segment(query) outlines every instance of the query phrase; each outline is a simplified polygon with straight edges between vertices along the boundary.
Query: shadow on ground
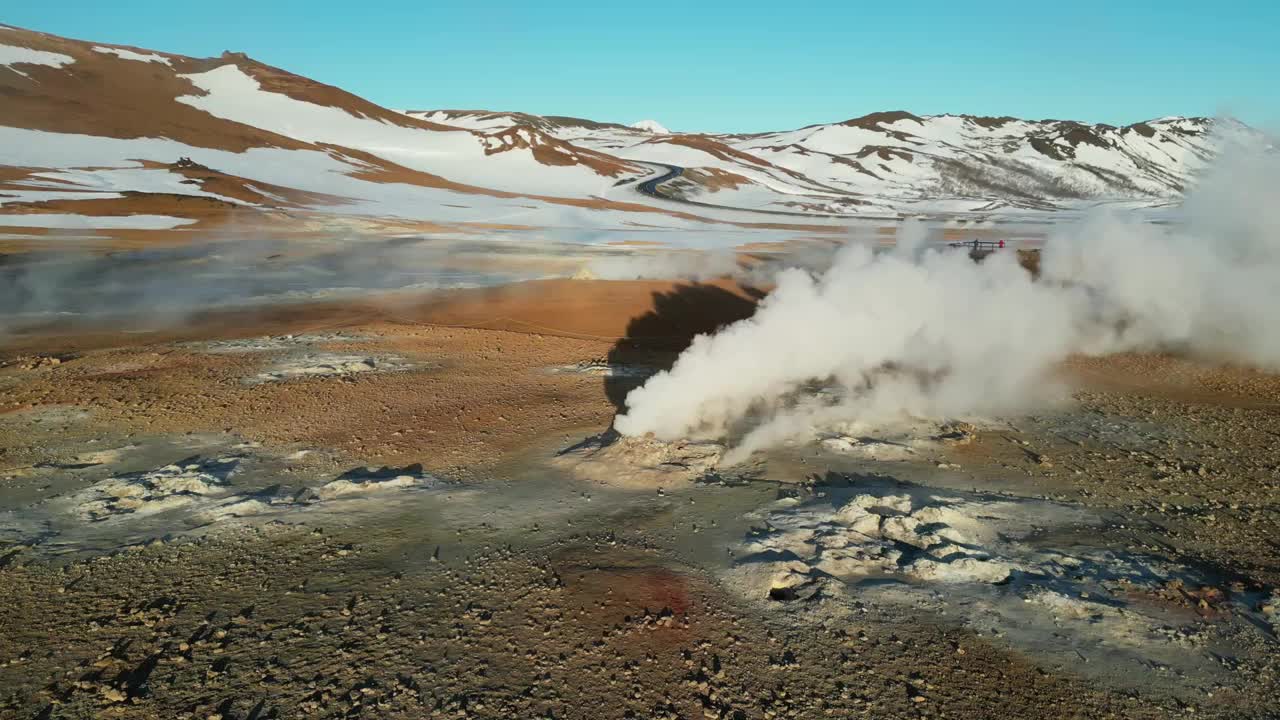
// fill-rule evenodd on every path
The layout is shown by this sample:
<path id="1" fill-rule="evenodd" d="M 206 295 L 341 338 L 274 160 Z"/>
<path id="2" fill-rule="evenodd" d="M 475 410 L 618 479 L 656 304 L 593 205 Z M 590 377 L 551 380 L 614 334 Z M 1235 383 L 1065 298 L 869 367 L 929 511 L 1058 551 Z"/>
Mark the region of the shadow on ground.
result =
<path id="1" fill-rule="evenodd" d="M 604 377 L 604 389 L 606 396 L 618 412 L 624 412 L 626 395 L 644 383 L 648 373 L 636 373 L 617 370 L 639 366 L 656 372 L 670 368 L 681 352 L 689 346 L 697 335 L 713 332 L 724 325 L 749 317 L 754 313 L 757 302 L 766 294 L 758 289 L 740 286 L 736 292 L 715 285 L 688 284 L 675 286 L 671 291 L 653 292 L 652 310 L 629 321 L 625 336 L 618 340 L 608 354 L 609 366 L 615 370 Z"/>

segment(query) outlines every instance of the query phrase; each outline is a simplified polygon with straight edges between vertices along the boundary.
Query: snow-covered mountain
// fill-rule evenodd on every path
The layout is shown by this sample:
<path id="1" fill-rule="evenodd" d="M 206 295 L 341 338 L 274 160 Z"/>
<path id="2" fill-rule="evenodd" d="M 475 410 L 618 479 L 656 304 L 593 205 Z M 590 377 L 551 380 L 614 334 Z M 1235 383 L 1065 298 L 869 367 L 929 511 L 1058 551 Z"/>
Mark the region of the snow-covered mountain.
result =
<path id="1" fill-rule="evenodd" d="M 1089 206 L 1102 202 L 1157 206 L 1174 202 L 1214 154 L 1220 136 L 1247 135 L 1254 132 L 1234 121 L 1171 117 L 1121 127 L 1066 121 L 944 115 L 922 117 L 898 110 L 787 131 L 750 134 L 637 135 L 632 127 L 549 123 L 544 130 L 576 146 L 595 149 L 626 160 L 657 162 L 686 168 L 680 177 L 663 185 L 666 194 L 700 202 L 769 211 L 823 215 L 918 213 L 986 214 L 1044 212 Z M 506 114 L 501 122 L 528 122 L 522 117 Z"/>
<path id="2" fill-rule="evenodd" d="M 1173 203 L 1215 153 L 1215 136 L 1254 132 L 1238 124 L 1197 118 L 1166 118 L 1120 127 L 1073 122 L 884 112 L 840 122 L 757 134 L 672 134 L 653 120 L 627 125 L 568 117 L 474 110 L 389 110 L 344 91 L 231 52 L 209 59 L 80 41 L 0 25 L 0 225 L 11 227 L 198 228 L 235 221 L 305 228 L 340 222 L 390 227 L 446 226 L 467 231 L 542 228 L 562 238 L 573 227 L 603 238 L 605 230 L 703 232 L 765 227 L 836 228 L 851 218 L 925 214 L 972 219 L 1042 217 L 1103 203 L 1156 206 Z"/>
<path id="3" fill-rule="evenodd" d="M 845 195 L 807 201 L 809 208 L 831 212 L 847 211 L 849 204 L 973 212 L 997 211 L 1002 208 L 1053 209 L 1101 200 L 1158 204 L 1178 197 L 1214 153 L 1213 122 L 1204 118 L 1167 118 L 1120 127 L 1064 121 L 946 115 L 921 117 L 900 111 L 873 114 L 839 123 L 809 126 L 797 130 L 716 138 L 727 145 L 780 168 L 803 175 L 809 182 Z M 1245 132 L 1243 127 L 1235 125 L 1218 131 Z"/>
<path id="4" fill-rule="evenodd" d="M 0 215 L 0 226 L 151 229 L 208 227 L 234 217 L 239 224 L 273 222 L 293 228 L 333 224 L 430 223 L 466 229 L 532 228 L 565 226 L 624 227 L 644 221 L 674 227 L 724 222 L 641 203 L 629 183 L 656 175 L 660 170 L 568 143 L 523 120 L 474 129 L 442 124 L 383 108 L 347 92 L 229 52 L 210 60 L 74 40 L 0 25 Z"/>

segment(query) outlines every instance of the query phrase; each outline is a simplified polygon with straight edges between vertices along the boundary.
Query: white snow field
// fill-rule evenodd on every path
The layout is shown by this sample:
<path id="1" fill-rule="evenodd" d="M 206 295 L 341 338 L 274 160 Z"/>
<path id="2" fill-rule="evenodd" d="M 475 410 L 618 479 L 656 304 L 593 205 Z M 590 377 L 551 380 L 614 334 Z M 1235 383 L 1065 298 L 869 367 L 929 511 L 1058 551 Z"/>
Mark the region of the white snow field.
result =
<path id="1" fill-rule="evenodd" d="M 33 213 L 29 214 L 0 214 L 0 226 L 45 228 L 58 229 L 137 229 L 168 230 L 195 223 L 197 220 L 160 215 L 140 214 L 124 216 L 98 216 L 63 213 Z"/>
<path id="2" fill-rule="evenodd" d="M 28 75 L 18 69 L 15 65 L 41 65 L 58 68 L 75 62 L 73 58 L 64 54 L 37 50 L 4 44 L 0 44 L 0 66 L 25 77 Z"/>
<path id="3" fill-rule="evenodd" d="M 308 142 L 327 142 L 367 151 L 406 167 L 439 175 L 454 181 L 507 191 L 576 197 L 592 195 L 612 185 L 618 178 L 602 176 L 583 164 L 549 166 L 538 162 L 527 148 L 485 155 L 491 144 L 469 131 L 442 132 L 395 125 L 376 119 L 357 117 L 342 109 L 300 101 L 278 93 L 263 91 L 259 83 L 235 65 L 226 65 L 205 73 L 183 75 L 208 95 L 178 97 L 178 101 L 203 110 L 215 116 L 257 127 Z"/>
<path id="4" fill-rule="evenodd" d="M 167 65 L 172 65 L 169 59 L 161 55 L 153 53 L 139 53 L 128 49 L 102 46 L 94 46 L 92 49 L 96 52 L 105 54 L 114 55 L 122 59 L 143 62 L 152 62 Z"/>

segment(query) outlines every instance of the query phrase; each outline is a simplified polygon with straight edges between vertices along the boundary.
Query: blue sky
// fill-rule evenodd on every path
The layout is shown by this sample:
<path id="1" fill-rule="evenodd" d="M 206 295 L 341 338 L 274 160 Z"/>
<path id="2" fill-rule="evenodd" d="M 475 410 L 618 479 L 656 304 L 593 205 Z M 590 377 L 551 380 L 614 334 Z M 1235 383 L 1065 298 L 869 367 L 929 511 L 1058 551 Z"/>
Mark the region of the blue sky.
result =
<path id="1" fill-rule="evenodd" d="M 1053 2 L 739 1 L 543 2 L 397 0 L 176 3 L 171 0 L 60 0 L 56 3 L 12 2 L 0 12 L 1 22 L 83 39 L 133 45 L 196 56 L 216 55 L 227 49 L 247 52 L 258 60 L 335 85 L 392 108 L 482 108 L 580 116 L 625 123 L 649 117 L 684 131 L 758 131 L 840 120 L 884 109 L 1072 119 L 1119 124 L 1171 114 L 1234 114 L 1249 123 L 1273 127 L 1280 119 L 1280 41 L 1280 2 L 1136 2 L 1132 0 Z"/>

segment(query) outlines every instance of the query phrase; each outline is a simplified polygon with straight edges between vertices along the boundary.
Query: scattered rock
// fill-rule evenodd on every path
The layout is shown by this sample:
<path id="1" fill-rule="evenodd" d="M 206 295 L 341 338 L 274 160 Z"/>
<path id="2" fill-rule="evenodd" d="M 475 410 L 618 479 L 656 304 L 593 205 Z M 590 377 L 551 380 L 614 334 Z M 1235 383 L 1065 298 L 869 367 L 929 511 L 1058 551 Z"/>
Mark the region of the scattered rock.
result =
<path id="1" fill-rule="evenodd" d="M 251 385 L 312 377 L 344 377 L 375 372 L 379 373 L 404 371 L 421 366 L 402 357 L 391 355 L 371 356 L 315 352 L 305 352 L 285 356 L 277 360 L 264 371 L 242 381 Z"/>
<path id="2" fill-rule="evenodd" d="M 628 365 L 598 361 L 582 362 L 570 365 L 554 366 L 546 370 L 552 374 L 563 374 L 586 375 L 609 378 L 636 378 L 641 379 L 650 377 L 658 372 L 656 368 L 636 365 Z"/>
<path id="3" fill-rule="evenodd" d="M 316 489 L 311 497 L 321 501 L 356 494 L 382 491 L 400 488 L 425 488 L 434 487 L 440 481 L 434 476 L 425 472 L 421 464 L 413 464 L 401 468 L 383 467 L 378 469 L 358 468 L 347 472 L 338 478 Z"/>
<path id="4" fill-rule="evenodd" d="M 58 367 L 69 358 L 61 356 L 41 355 L 40 356 L 22 357 L 13 360 L 10 364 L 18 370 L 27 371 L 42 369 L 48 369 Z"/>
<path id="5" fill-rule="evenodd" d="M 872 460 L 887 461 L 912 459 L 923 453 L 937 452 L 950 447 L 968 445 L 976 438 L 977 427 L 970 422 L 954 421 L 939 423 L 923 421 L 911 421 L 879 426 L 870 426 L 854 423 L 841 428 L 835 433 L 821 439 L 820 443 L 824 448 L 833 452 L 858 455 Z M 939 467 L 950 467 L 945 462 Z"/>
<path id="6" fill-rule="evenodd" d="M 232 457 L 205 459 L 198 456 L 152 470 L 112 477 L 95 484 L 76 496 L 76 509 L 85 520 L 101 521 L 124 515 L 149 515 L 189 505 L 199 497 L 209 495 L 226 486 L 230 477 L 236 470 L 242 458 Z"/>
<path id="7" fill-rule="evenodd" d="M 992 550 L 984 546 L 995 539 L 996 529 L 980 527 L 982 514 L 1002 510 L 999 502 L 981 503 L 930 495 L 915 498 L 912 494 L 880 491 L 856 494 L 834 508 L 827 504 L 782 510 L 768 515 L 768 524 L 774 530 L 745 544 L 742 563 L 772 555 L 798 557 L 815 570 L 838 578 L 849 579 L 878 574 L 897 574 L 926 581 L 996 583 L 1004 581 L 1017 566 L 1012 560 L 995 557 Z"/>
<path id="8" fill-rule="evenodd" d="M 183 346 L 200 352 L 214 354 L 236 354 L 293 350 L 321 344 L 357 342 L 365 338 L 359 335 L 339 333 L 319 333 L 315 334 L 268 336 L 260 337 L 187 343 Z"/>
<path id="9" fill-rule="evenodd" d="M 651 437 L 624 437 L 612 431 L 592 437 L 564 451 L 555 459 L 555 463 L 582 478 L 602 483 L 637 488 L 650 488 L 691 483 L 713 473 L 726 448 L 720 443 L 684 440 L 672 442 L 659 441 Z"/>

